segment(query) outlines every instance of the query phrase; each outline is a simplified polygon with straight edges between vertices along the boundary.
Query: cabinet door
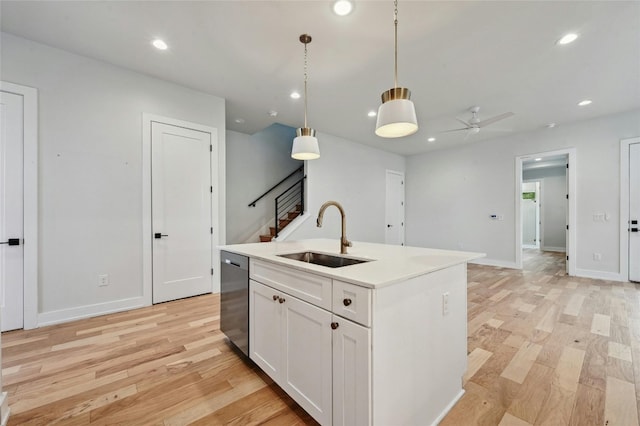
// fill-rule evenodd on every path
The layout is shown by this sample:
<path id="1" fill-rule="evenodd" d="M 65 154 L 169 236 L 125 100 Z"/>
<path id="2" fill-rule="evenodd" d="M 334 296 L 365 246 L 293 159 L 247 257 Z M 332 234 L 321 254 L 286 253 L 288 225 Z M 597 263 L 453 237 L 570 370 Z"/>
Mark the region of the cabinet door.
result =
<path id="1" fill-rule="evenodd" d="M 343 425 L 354 426 L 371 425 L 371 330 L 355 323 L 334 315 L 333 346 L 333 426 Z"/>
<path id="2" fill-rule="evenodd" d="M 250 325 L 250 358 L 275 381 L 278 382 L 282 365 L 282 340 L 281 305 L 279 301 L 284 295 L 277 291 L 250 279 L 249 317 Z"/>
<path id="3" fill-rule="evenodd" d="M 280 386 L 316 420 L 323 425 L 331 424 L 332 414 L 332 344 L 331 313 L 305 302 L 284 294 L 286 300 L 283 304 L 283 330 L 284 350 L 283 381 Z"/>

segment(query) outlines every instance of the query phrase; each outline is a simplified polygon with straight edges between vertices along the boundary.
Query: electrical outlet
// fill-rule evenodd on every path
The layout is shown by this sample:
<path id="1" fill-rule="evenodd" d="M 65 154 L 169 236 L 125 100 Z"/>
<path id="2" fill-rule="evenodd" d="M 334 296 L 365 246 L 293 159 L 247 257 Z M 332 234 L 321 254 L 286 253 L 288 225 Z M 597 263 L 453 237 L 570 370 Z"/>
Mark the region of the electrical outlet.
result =
<path id="1" fill-rule="evenodd" d="M 108 274 L 98 275 L 98 286 L 108 286 L 109 284 L 109 279 Z"/>
<path id="2" fill-rule="evenodd" d="M 442 310 L 443 316 L 448 315 L 449 313 L 449 292 L 446 292 L 442 294 Z"/>
<path id="3" fill-rule="evenodd" d="M 602 256 L 601 253 L 593 253 L 593 260 L 596 261 L 600 261 L 602 260 Z"/>

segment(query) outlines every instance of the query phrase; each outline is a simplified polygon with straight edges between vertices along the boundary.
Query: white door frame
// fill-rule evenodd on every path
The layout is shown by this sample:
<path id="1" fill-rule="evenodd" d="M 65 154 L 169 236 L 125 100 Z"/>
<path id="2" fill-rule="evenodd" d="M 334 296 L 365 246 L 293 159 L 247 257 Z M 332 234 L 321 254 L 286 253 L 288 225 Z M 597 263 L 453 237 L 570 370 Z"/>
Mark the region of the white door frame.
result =
<path id="1" fill-rule="evenodd" d="M 211 199 L 212 225 L 215 231 L 212 237 L 212 266 L 214 270 L 212 291 L 217 294 L 220 288 L 219 253 L 217 246 L 225 244 L 226 240 L 225 201 L 225 148 L 217 129 L 212 127 L 185 121 L 147 113 L 143 113 L 142 118 L 142 235 L 143 261 L 143 298 L 145 305 L 152 305 L 152 242 L 153 244 L 151 189 L 152 178 L 151 173 L 151 130 L 152 122 L 156 122 L 200 131 L 211 134 L 211 143 L 214 148 L 210 154 L 212 171 L 211 176 L 211 184 L 213 188 L 213 195 Z"/>
<path id="2" fill-rule="evenodd" d="M 622 281 L 629 281 L 629 236 L 628 231 L 629 225 L 629 190 L 630 192 L 629 169 L 630 157 L 629 155 L 630 145 L 636 143 L 640 143 L 640 137 L 621 140 L 620 151 L 620 239 L 620 275 Z"/>
<path id="3" fill-rule="evenodd" d="M 38 327 L 38 179 L 38 94 L 37 89 L 8 82 L 0 81 L 0 91 L 16 94 L 23 97 L 23 210 L 24 220 L 23 224 L 24 254 L 23 266 L 24 274 L 24 310 L 23 329 L 32 329 Z"/>
<path id="4" fill-rule="evenodd" d="M 576 237 L 577 231 L 576 208 L 576 172 L 577 168 L 576 157 L 576 148 L 568 148 L 559 150 L 535 153 L 515 157 L 516 192 L 515 203 L 515 255 L 515 260 L 516 268 L 522 269 L 522 231 L 520 199 L 521 197 L 523 161 L 531 158 L 562 155 L 568 155 L 568 164 L 570 169 L 567 174 L 569 202 L 568 201 L 569 235 L 569 246 L 566 254 L 568 257 L 567 263 L 568 269 L 568 274 L 572 276 L 576 275 Z"/>

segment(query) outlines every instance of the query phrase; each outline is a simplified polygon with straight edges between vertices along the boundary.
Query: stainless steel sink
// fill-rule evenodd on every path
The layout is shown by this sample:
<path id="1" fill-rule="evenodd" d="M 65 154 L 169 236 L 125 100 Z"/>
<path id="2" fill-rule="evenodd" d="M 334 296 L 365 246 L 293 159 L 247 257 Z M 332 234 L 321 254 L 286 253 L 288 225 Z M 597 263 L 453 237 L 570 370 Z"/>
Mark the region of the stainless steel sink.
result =
<path id="1" fill-rule="evenodd" d="M 307 251 L 305 252 L 286 254 L 281 254 L 277 256 L 314 264 L 334 268 L 369 262 L 370 260 L 351 258 Z"/>

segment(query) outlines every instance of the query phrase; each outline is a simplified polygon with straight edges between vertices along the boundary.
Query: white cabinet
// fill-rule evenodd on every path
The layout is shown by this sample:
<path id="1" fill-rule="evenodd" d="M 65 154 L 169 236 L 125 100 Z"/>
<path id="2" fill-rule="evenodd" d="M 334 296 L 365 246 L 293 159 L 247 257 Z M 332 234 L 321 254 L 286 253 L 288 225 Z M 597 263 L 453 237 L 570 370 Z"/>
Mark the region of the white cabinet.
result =
<path id="1" fill-rule="evenodd" d="M 404 280 L 393 285 L 371 288 L 273 263 L 251 259 L 250 274 L 250 358 L 320 424 L 340 426 L 436 425 L 463 394 L 461 380 L 466 368 L 466 265 L 460 264 Z M 449 311 L 442 311 L 443 294 L 448 296 Z"/>
<path id="2" fill-rule="evenodd" d="M 330 424 L 332 413 L 332 344 L 331 313 L 294 297 L 252 280 L 250 284 L 250 357 L 260 367 L 316 420 L 322 424 Z"/>
<path id="3" fill-rule="evenodd" d="M 371 330 L 367 328 L 340 317 L 334 315 L 332 321 L 333 334 L 332 338 L 333 358 L 333 426 L 342 425 L 348 426 L 359 425 L 371 425 Z"/>

